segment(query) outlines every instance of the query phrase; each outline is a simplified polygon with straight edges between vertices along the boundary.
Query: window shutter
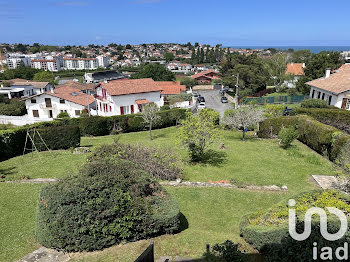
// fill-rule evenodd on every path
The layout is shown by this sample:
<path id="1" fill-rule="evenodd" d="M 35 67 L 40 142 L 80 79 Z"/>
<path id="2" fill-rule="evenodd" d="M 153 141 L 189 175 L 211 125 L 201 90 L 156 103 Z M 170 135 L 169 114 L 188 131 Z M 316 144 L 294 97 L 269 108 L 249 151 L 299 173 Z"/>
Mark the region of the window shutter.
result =
<path id="1" fill-rule="evenodd" d="M 131 105 L 131 114 L 135 113 L 134 112 L 134 105 Z"/>
<path id="2" fill-rule="evenodd" d="M 120 108 L 120 114 L 123 115 L 124 115 L 124 107 L 122 105 Z"/>

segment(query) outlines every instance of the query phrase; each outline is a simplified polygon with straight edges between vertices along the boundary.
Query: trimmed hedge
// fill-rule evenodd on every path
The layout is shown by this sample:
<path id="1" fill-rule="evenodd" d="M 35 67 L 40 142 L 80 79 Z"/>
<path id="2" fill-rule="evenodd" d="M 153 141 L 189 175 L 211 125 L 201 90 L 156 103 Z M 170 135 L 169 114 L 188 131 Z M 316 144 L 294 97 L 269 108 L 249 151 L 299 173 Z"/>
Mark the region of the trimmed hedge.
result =
<path id="1" fill-rule="evenodd" d="M 318 108 L 299 108 L 295 110 L 297 115 L 298 114 L 308 115 L 325 124 L 333 126 L 341 130 L 350 134 L 350 111 L 334 108 L 330 109 Z"/>
<path id="2" fill-rule="evenodd" d="M 51 122 L 47 122 L 43 125 L 42 123 L 34 125 L 21 127 L 13 129 L 9 129 L 0 131 L 0 161 L 8 159 L 22 154 L 24 149 L 26 137 L 27 132 L 28 128 L 37 127 L 38 132 L 42 137 L 44 141 L 50 149 L 54 150 L 61 149 L 67 149 L 71 147 L 79 146 L 80 142 L 80 130 L 78 126 L 70 125 L 59 126 L 56 121 Z M 36 134 L 34 140 L 39 150 L 46 150 L 46 149 L 42 142 Z M 31 148 L 31 141 L 27 140 L 27 148 Z"/>
<path id="3" fill-rule="evenodd" d="M 334 162 L 342 165 L 350 163 L 350 158 L 349 154 L 341 154 L 343 148 L 350 143 L 350 136 L 331 126 L 324 124 L 305 116 L 296 116 L 292 117 L 280 117 L 265 119 L 260 125 L 260 129 L 257 135 L 262 138 L 268 138 L 275 137 L 283 127 L 294 127 L 298 130 L 299 134 L 298 140 L 300 141 L 319 153 L 327 157 Z"/>
<path id="4" fill-rule="evenodd" d="M 177 204 L 171 197 L 149 174 L 138 168 L 132 163 L 126 160 L 112 161 L 108 159 L 98 161 L 88 162 L 80 169 L 80 174 L 62 179 L 57 183 L 48 185 L 41 188 L 37 212 L 35 236 L 38 242 L 47 247 L 67 251 L 88 251 L 99 250 L 119 243 L 123 241 L 134 241 L 151 237 L 166 233 L 174 233 L 180 229 L 180 212 Z"/>
<path id="5" fill-rule="evenodd" d="M 349 229 L 344 237 L 336 241 L 326 241 L 320 233 L 319 217 L 313 215 L 312 224 L 312 232 L 309 238 L 304 241 L 297 241 L 291 238 L 289 234 L 288 219 L 288 207 L 285 200 L 269 209 L 266 214 L 259 213 L 255 213 L 248 215 L 242 217 L 239 226 L 240 233 L 243 238 L 261 253 L 263 254 L 268 261 L 312 261 L 312 254 L 313 242 L 317 242 L 319 248 L 326 246 L 337 248 L 344 245 L 344 242 L 350 242 L 350 234 Z M 300 233 L 304 231 L 304 213 L 307 208 L 314 206 L 323 208 L 331 203 L 336 207 L 345 210 L 347 213 L 349 209 L 349 195 L 334 193 L 336 191 L 324 191 L 316 190 L 308 193 L 303 193 L 291 198 L 296 199 L 297 203 L 300 201 L 301 205 L 296 207 L 297 213 L 296 230 Z M 340 221 L 332 216 L 328 216 L 328 224 L 327 229 L 329 233 L 334 233 L 338 231 L 340 226 Z"/>
<path id="6" fill-rule="evenodd" d="M 304 108 L 328 108 L 329 106 L 327 102 L 327 101 L 319 99 L 307 99 L 301 102 L 301 107 Z"/>

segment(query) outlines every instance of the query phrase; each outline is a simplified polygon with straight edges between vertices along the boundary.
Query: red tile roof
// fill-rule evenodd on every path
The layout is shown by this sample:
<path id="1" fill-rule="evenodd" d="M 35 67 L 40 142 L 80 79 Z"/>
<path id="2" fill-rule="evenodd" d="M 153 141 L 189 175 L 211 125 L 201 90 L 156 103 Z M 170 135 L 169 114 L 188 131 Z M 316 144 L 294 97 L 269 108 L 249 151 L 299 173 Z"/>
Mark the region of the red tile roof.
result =
<path id="1" fill-rule="evenodd" d="M 286 74 L 290 74 L 298 76 L 299 75 L 305 75 L 303 66 L 305 65 L 302 63 L 289 63 L 291 64 L 287 64 L 287 67 L 285 75 Z"/>
<path id="2" fill-rule="evenodd" d="M 102 87 L 106 89 L 109 94 L 113 96 L 124 95 L 140 93 L 157 92 L 163 91 L 162 90 L 151 78 L 147 78 L 145 79 L 121 79 L 109 81 L 108 83 L 102 82 L 101 83 Z"/>
<path id="3" fill-rule="evenodd" d="M 166 95 L 171 95 L 182 94 L 180 93 L 186 91 L 186 86 L 182 85 L 181 86 L 179 82 L 167 81 L 157 81 L 156 83 L 158 87 L 159 87 L 162 89 L 161 94 Z"/>
<path id="4" fill-rule="evenodd" d="M 308 85 L 321 89 L 331 92 L 335 94 L 339 94 L 348 91 L 350 91 L 350 67 L 343 67 L 343 69 L 338 71 L 338 72 L 332 74 L 327 78 L 324 77 L 307 82 Z"/>
<path id="5" fill-rule="evenodd" d="M 194 75 L 192 75 L 192 78 L 195 79 L 203 76 L 208 78 L 213 79 L 214 79 L 218 77 L 212 77 L 208 76 L 208 74 L 213 73 L 217 74 L 216 75 L 219 73 L 213 70 L 206 70 L 208 71 L 204 71 L 200 73 L 198 73 Z"/>
<path id="6" fill-rule="evenodd" d="M 338 70 L 349 69 L 350 68 L 350 64 L 345 64 L 341 66 Z"/>
<path id="7" fill-rule="evenodd" d="M 93 103 L 95 100 L 93 96 L 92 95 L 88 95 L 80 91 L 79 89 L 67 86 L 64 86 L 54 89 L 54 93 L 50 92 L 45 92 L 45 94 L 53 96 L 81 105 L 86 106 L 89 104 Z"/>
<path id="8" fill-rule="evenodd" d="M 141 100 L 137 100 L 135 101 L 137 105 L 147 104 L 150 102 L 146 99 L 139 99 Z"/>

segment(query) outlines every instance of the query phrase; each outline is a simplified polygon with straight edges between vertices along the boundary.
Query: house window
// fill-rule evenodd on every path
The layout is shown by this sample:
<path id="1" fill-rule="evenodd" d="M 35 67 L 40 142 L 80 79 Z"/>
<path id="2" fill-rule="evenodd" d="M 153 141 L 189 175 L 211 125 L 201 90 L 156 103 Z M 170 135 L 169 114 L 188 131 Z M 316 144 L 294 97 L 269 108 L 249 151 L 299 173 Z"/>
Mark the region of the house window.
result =
<path id="1" fill-rule="evenodd" d="M 34 117 L 39 117 L 39 111 L 37 110 L 32 110 L 33 116 Z"/>
<path id="2" fill-rule="evenodd" d="M 81 114 L 80 110 L 75 110 L 75 114 L 76 116 L 80 116 L 80 112 Z"/>
<path id="3" fill-rule="evenodd" d="M 323 101 L 325 97 L 325 93 L 323 93 L 322 95 L 322 99 Z"/>
<path id="4" fill-rule="evenodd" d="M 318 98 L 319 100 L 321 96 L 321 92 L 318 92 Z"/>
<path id="5" fill-rule="evenodd" d="M 346 108 L 346 110 L 350 110 L 350 99 L 347 99 Z"/>
<path id="6" fill-rule="evenodd" d="M 65 104 L 65 99 L 60 99 L 60 104 Z"/>
<path id="7" fill-rule="evenodd" d="M 328 104 L 331 105 L 332 100 L 332 96 L 330 95 L 328 99 Z"/>
<path id="8" fill-rule="evenodd" d="M 31 102 L 32 103 L 34 103 L 32 104 L 36 103 L 36 99 L 33 99 L 32 97 Z"/>

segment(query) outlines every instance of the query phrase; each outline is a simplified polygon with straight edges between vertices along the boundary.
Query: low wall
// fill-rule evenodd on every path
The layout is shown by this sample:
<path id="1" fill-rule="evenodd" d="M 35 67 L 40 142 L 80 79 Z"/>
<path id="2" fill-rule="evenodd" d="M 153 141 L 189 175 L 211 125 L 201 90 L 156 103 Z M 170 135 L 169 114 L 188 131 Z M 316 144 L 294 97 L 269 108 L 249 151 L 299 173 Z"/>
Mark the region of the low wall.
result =
<path id="1" fill-rule="evenodd" d="M 214 89 L 214 85 L 197 85 L 192 88 L 193 91 L 202 90 L 212 90 Z"/>
<path id="2" fill-rule="evenodd" d="M 28 115 L 20 116 L 10 116 L 0 115 L 0 124 L 11 124 L 17 126 L 22 126 L 28 124 L 32 124 L 40 122 L 48 121 L 52 121 L 54 119 L 46 118 L 33 118 L 26 116 Z"/>

